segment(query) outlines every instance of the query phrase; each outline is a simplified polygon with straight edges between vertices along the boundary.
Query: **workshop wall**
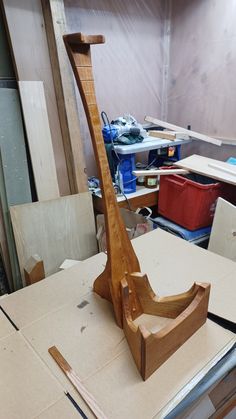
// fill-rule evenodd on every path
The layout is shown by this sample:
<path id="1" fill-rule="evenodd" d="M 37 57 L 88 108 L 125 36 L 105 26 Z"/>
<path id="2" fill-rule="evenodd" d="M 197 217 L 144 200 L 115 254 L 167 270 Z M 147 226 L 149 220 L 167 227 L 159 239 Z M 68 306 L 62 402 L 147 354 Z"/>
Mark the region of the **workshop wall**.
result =
<path id="1" fill-rule="evenodd" d="M 169 70 L 167 100 L 167 121 L 186 127 L 190 125 L 193 130 L 218 137 L 229 138 L 236 138 L 236 120 L 235 116 L 236 100 L 236 80 L 235 76 L 236 68 L 236 28 L 235 24 L 236 2 L 232 0 L 223 1 L 209 0 L 180 0 L 172 1 Z M 235 155 L 235 147 L 227 145 L 220 147 L 198 142 L 184 146 L 183 154 L 195 153 L 223 160 L 230 156 Z"/>
<path id="2" fill-rule="evenodd" d="M 94 68 L 95 85 L 99 110 L 105 110 L 110 120 L 127 113 L 132 114 L 139 122 L 143 122 L 144 116 L 148 114 L 161 116 L 163 96 L 163 75 L 165 46 L 164 39 L 164 33 L 166 10 L 166 3 L 160 0 L 139 0 L 135 1 L 129 0 L 65 0 L 65 7 L 68 32 L 83 32 L 87 34 L 104 34 L 107 42 L 102 45 L 92 46 L 92 57 Z M 88 174 L 93 175 L 96 171 L 92 148 L 88 129 L 79 95 L 77 95 L 81 128 L 81 135 L 85 142 L 84 148 Z"/>

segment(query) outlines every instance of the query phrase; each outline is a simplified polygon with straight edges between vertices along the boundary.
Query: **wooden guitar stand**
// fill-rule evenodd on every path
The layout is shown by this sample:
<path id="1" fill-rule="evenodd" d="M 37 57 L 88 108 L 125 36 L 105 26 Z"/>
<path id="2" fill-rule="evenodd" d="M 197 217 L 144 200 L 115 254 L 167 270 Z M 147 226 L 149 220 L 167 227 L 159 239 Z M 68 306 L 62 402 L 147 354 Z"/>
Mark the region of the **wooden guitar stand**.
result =
<path id="1" fill-rule="evenodd" d="M 157 297 L 150 286 L 147 276 L 140 273 L 140 265 L 124 226 L 116 199 L 112 182 L 104 144 L 95 93 L 91 59 L 90 45 L 105 43 L 103 35 L 91 36 L 86 36 L 80 33 L 64 35 L 64 41 L 81 96 L 87 119 L 100 178 L 104 210 L 107 242 L 107 262 L 104 272 L 94 281 L 94 291 L 102 297 L 108 300 L 113 304 L 116 321 L 119 327 L 123 328 L 134 359 L 144 381 L 161 365 L 191 336 L 206 322 L 210 285 L 205 283 L 194 284 L 190 290 L 180 295 L 168 297 Z M 156 333 L 152 333 L 143 325 L 136 325 L 133 321 L 144 313 L 173 319 L 173 321 Z"/>

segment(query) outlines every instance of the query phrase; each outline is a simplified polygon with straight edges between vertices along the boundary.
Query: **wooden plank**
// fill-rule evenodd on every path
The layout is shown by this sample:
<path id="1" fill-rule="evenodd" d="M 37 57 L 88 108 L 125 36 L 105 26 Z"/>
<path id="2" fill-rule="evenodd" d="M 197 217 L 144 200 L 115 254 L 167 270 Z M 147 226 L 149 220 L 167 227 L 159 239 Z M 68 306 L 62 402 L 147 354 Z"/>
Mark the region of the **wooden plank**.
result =
<path id="1" fill-rule="evenodd" d="M 24 278 L 23 270 L 26 263 L 32 254 L 39 254 L 44 262 L 45 274 L 47 276 L 59 270 L 59 267 L 66 258 L 82 260 L 87 258 L 97 252 L 97 246 L 95 232 L 95 225 L 94 218 L 92 214 L 92 199 L 89 191 L 81 194 L 64 197 L 54 200 L 33 203 L 28 205 L 15 206 L 10 208 L 11 217 L 16 244 L 18 257 L 22 278 Z"/>
<path id="2" fill-rule="evenodd" d="M 66 32 L 66 23 L 64 5 L 64 0 L 42 0 L 42 6 L 49 49 L 53 76 L 56 90 L 59 116 L 60 116 L 61 126 L 64 142 L 64 147 L 67 160 L 67 166 L 70 182 L 71 189 L 72 193 L 84 192 L 88 190 L 82 139 L 80 135 L 80 131 L 77 107 L 73 79 L 63 41 L 63 36 Z"/>
<path id="3" fill-rule="evenodd" d="M 217 204 L 212 227 L 208 249 L 209 250 L 220 255 L 228 258 L 236 262 L 236 206 L 233 205 L 221 198 L 218 198 Z"/>
<path id="4" fill-rule="evenodd" d="M 190 171 L 194 172 L 210 177 L 214 179 L 234 185 L 236 185 L 236 166 L 230 164 L 225 162 L 220 161 L 197 155 L 193 155 L 175 163 L 175 165 Z"/>
<path id="5" fill-rule="evenodd" d="M 43 82 L 37 81 L 19 81 L 19 87 L 22 107 L 31 158 L 38 200 L 40 201 L 57 198 L 60 196 L 57 178 L 56 168 L 52 144 L 51 134 L 49 125 L 46 102 L 45 99 Z"/>
<path id="6" fill-rule="evenodd" d="M 17 76 L 20 81 L 43 81 L 44 83 L 46 100 L 51 131 L 56 164 L 59 187 L 61 195 L 66 195 L 70 193 L 70 189 L 64 151 L 62 134 L 60 124 L 51 66 L 43 17 L 41 4 L 40 0 L 22 0 L 19 7 L 19 0 L 3 0 L 3 9 L 11 43 Z"/>
<path id="7" fill-rule="evenodd" d="M 221 141 L 203 134 L 190 130 L 178 126 L 149 116 L 145 116 L 145 121 L 152 123 L 159 126 L 173 131 L 177 131 L 182 132 L 186 134 L 194 139 L 203 141 L 216 145 L 220 146 L 222 143 Z"/>

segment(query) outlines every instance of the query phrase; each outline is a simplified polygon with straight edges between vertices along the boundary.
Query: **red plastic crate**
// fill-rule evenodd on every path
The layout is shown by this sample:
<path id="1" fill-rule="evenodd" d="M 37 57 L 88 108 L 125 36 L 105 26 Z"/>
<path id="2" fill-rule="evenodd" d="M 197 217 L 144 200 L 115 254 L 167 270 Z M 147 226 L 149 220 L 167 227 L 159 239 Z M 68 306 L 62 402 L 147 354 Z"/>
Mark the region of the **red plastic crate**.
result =
<path id="1" fill-rule="evenodd" d="M 222 184 L 218 182 L 207 184 L 199 183 L 180 175 L 167 175 L 160 177 L 160 186 L 158 204 L 158 212 L 166 218 L 190 230 L 194 230 L 211 225 L 213 221 L 217 197 L 222 196 Z"/>

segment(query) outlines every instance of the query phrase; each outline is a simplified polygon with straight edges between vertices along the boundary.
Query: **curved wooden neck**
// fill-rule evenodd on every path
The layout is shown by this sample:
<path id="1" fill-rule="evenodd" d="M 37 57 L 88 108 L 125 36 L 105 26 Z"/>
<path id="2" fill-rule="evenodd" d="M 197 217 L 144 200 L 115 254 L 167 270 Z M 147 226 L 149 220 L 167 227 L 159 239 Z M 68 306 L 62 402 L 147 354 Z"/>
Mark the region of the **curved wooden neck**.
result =
<path id="1" fill-rule="evenodd" d="M 127 234 L 119 209 L 114 191 L 108 162 L 102 134 L 100 119 L 96 100 L 91 59 L 90 44 L 97 44 L 105 42 L 103 35 L 92 36 L 88 36 L 78 33 L 63 36 L 64 41 L 80 93 L 85 111 L 90 132 L 101 184 L 105 221 L 107 244 L 107 250 L 108 258 L 106 267 L 104 271 L 96 280 L 94 284 L 94 290 L 101 296 L 113 302 L 114 309 L 117 323 L 121 328 L 123 323 L 120 283 L 127 273 L 140 272 L 140 268 L 139 263 Z M 132 296 L 133 318 L 136 318 L 141 312 L 140 304 L 131 278 L 127 280 Z"/>

